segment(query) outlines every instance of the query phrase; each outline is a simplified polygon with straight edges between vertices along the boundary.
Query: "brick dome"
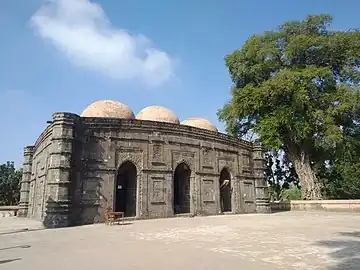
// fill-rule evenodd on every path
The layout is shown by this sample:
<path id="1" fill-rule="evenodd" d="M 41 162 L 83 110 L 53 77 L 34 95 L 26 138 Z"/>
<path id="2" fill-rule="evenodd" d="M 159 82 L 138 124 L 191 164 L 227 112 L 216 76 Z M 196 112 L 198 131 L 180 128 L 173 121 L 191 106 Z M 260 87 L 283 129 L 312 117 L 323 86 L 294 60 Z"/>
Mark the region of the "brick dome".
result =
<path id="1" fill-rule="evenodd" d="M 101 100 L 95 102 L 91 104 L 82 112 L 81 116 L 84 117 L 104 117 L 113 118 L 130 119 L 134 119 L 135 117 L 133 112 L 128 106 L 117 101 L 109 100 Z"/>
<path id="2" fill-rule="evenodd" d="M 184 125 L 190 126 L 194 127 L 208 130 L 216 132 L 218 132 L 218 131 L 215 125 L 210 122 L 209 120 L 202 118 L 189 118 L 189 119 L 182 121 L 181 124 Z"/>
<path id="3" fill-rule="evenodd" d="M 179 124 L 179 119 L 175 114 L 174 112 L 164 107 L 160 106 L 150 106 L 141 110 L 136 117 L 136 119 L 141 120 L 146 120 L 163 122 L 174 123 Z"/>

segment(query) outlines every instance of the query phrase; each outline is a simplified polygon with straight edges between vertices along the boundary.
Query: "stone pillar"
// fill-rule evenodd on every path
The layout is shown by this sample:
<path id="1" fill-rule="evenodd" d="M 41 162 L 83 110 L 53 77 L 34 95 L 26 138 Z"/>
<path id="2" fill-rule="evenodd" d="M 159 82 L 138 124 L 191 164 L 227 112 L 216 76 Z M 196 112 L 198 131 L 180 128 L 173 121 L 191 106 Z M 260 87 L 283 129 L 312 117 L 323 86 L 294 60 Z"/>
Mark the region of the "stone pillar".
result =
<path id="1" fill-rule="evenodd" d="M 237 214 L 238 214 L 243 212 L 241 206 L 241 197 L 242 197 L 240 185 L 241 180 L 239 176 L 235 176 L 237 177 L 233 177 L 232 182 L 232 190 L 233 188 L 232 196 L 234 197 L 233 200 L 234 203 L 232 207 L 234 213 Z"/>
<path id="2" fill-rule="evenodd" d="M 78 116 L 74 114 L 66 113 L 53 113 L 52 134 L 50 156 L 50 162 L 48 170 L 48 180 L 47 184 L 49 193 L 48 198 L 46 198 L 46 208 L 45 212 L 44 225 L 49 228 L 66 227 L 70 225 L 71 203 L 71 175 L 72 165 L 73 145 L 75 121 Z"/>
<path id="3" fill-rule="evenodd" d="M 195 210 L 194 215 L 199 216 L 201 216 L 203 212 L 203 206 L 201 192 L 202 186 L 201 179 L 200 175 L 196 175 L 195 173 L 195 185 L 194 189 L 195 189 L 196 202 L 196 206 Z"/>
<path id="4" fill-rule="evenodd" d="M 197 212 L 197 200 L 198 202 L 197 193 L 197 184 L 196 182 L 195 169 L 191 170 L 190 179 L 189 194 L 190 192 L 190 214 L 191 216 L 195 216 Z"/>
<path id="5" fill-rule="evenodd" d="M 21 183 L 20 196 L 19 209 L 17 215 L 19 217 L 27 217 L 28 213 L 29 202 L 30 184 L 32 165 L 32 161 L 34 149 L 34 146 L 28 146 L 24 148 L 24 159 L 23 168 L 22 179 Z"/>
<path id="6" fill-rule="evenodd" d="M 255 182 L 255 186 L 256 208 L 257 213 L 270 213 L 271 209 L 269 203 L 269 198 L 268 185 L 267 187 L 265 172 L 266 168 L 266 164 L 264 155 L 264 151 L 260 142 L 254 142 L 253 154 L 254 174 Z"/>

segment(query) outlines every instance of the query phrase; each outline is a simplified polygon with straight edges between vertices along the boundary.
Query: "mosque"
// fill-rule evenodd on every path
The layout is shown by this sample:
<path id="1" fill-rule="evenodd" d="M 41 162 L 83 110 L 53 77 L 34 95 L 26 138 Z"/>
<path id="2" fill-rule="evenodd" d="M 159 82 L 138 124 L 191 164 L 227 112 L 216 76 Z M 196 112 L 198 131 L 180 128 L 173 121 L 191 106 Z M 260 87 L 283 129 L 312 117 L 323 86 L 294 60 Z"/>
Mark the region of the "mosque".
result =
<path id="1" fill-rule="evenodd" d="M 58 112 L 54 113 L 52 119 L 33 145 L 24 148 L 24 165 L 18 216 L 40 220 L 48 227 L 62 227 L 103 222 L 105 210 L 109 207 L 118 212 L 124 212 L 125 217 L 140 219 L 188 216 L 265 212 L 270 212 L 268 190 L 264 174 L 265 166 L 263 151 L 260 144 L 249 142 L 220 133 L 210 121 L 202 118 L 190 118 L 181 122 L 174 112 L 161 106 L 152 106 L 142 109 L 136 116 L 128 106 L 117 101 L 104 100 L 94 102 L 86 108 L 80 116 L 72 113 Z"/>

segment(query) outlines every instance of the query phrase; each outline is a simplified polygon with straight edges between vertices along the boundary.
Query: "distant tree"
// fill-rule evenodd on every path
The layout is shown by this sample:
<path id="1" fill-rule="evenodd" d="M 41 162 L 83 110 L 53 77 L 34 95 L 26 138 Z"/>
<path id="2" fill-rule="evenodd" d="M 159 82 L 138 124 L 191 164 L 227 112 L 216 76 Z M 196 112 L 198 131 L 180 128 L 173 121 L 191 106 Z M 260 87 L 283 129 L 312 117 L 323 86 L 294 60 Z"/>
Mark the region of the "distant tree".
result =
<path id="1" fill-rule="evenodd" d="M 13 162 L 8 161 L 4 164 L 0 165 L 0 205 L 17 205 L 19 201 L 20 195 L 20 183 L 22 176 L 22 169 L 16 169 Z"/>
<path id="2" fill-rule="evenodd" d="M 333 19 L 328 14 L 319 16 L 309 16 L 303 21 L 286 22 L 276 31 L 270 31 L 260 35 L 254 35 L 248 39 L 240 50 L 236 50 L 225 58 L 228 69 L 234 84 L 232 91 L 232 99 L 218 113 L 219 119 L 226 123 L 227 132 L 235 136 L 241 137 L 250 131 L 255 132 L 268 150 L 283 150 L 293 166 L 299 178 L 303 199 L 322 199 L 322 183 L 317 173 L 333 155 L 338 146 L 343 144 L 345 136 L 344 130 L 353 129 L 360 124 L 360 97 L 358 88 L 360 80 L 360 32 L 356 30 L 342 31 L 332 31 L 328 29 Z"/>

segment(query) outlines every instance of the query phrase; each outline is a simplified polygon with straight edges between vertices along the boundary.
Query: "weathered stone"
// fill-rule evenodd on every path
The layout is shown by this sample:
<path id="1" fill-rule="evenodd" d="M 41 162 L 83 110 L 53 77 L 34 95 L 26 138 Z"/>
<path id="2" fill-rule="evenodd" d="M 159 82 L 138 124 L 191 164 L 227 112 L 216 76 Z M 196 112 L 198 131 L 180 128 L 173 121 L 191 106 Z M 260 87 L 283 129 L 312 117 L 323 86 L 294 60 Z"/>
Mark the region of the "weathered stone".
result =
<path id="1" fill-rule="evenodd" d="M 33 156 L 34 147 L 32 146 L 28 146 L 24 148 L 24 154 L 23 173 L 21 183 L 21 188 L 19 205 L 18 216 L 21 217 L 26 217 L 28 214 L 29 201 L 30 183 L 31 175 L 31 171 Z"/>
<path id="2" fill-rule="evenodd" d="M 28 170 L 24 170 L 21 192 L 22 192 L 19 214 L 42 221 L 48 227 L 60 227 L 81 224 L 103 222 L 105 209 L 109 207 L 115 210 L 124 209 L 126 215 L 136 218 L 147 218 L 170 217 L 178 213 L 190 215 L 214 215 L 224 212 L 220 202 L 225 200 L 230 213 L 269 212 L 269 202 L 267 189 L 263 173 L 265 168 L 262 146 L 233 138 L 217 132 L 174 123 L 127 119 L 84 117 L 69 113 L 54 113 L 52 122 L 40 136 L 33 147 L 27 149 L 24 155 Z M 230 192 L 220 192 L 220 173 L 224 170 L 228 173 Z M 181 172 L 175 173 L 180 166 Z"/>
<path id="3" fill-rule="evenodd" d="M 266 167 L 263 149 L 262 150 L 261 144 L 257 142 L 254 145 L 253 155 L 254 165 L 253 164 L 254 172 L 255 182 L 256 204 L 256 209 L 258 213 L 268 213 L 272 211 L 269 204 L 269 198 L 268 187 L 266 181 L 265 169 Z"/>

